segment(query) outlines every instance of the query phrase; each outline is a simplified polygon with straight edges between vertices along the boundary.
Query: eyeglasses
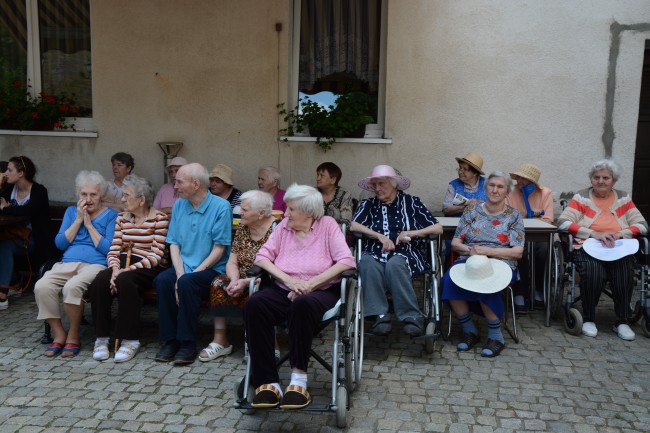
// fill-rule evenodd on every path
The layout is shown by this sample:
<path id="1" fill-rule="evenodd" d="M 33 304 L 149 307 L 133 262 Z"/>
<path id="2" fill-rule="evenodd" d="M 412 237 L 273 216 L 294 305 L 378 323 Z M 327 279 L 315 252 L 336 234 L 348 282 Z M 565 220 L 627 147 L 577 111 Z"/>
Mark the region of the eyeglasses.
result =
<path id="1" fill-rule="evenodd" d="M 127 193 L 123 193 L 122 196 L 125 200 L 128 200 L 133 198 L 137 198 L 137 196 L 133 196 L 133 195 Z"/>
<path id="2" fill-rule="evenodd" d="M 467 168 L 463 167 L 458 167 L 457 170 L 459 172 L 472 172 L 472 169 L 468 167 Z"/>

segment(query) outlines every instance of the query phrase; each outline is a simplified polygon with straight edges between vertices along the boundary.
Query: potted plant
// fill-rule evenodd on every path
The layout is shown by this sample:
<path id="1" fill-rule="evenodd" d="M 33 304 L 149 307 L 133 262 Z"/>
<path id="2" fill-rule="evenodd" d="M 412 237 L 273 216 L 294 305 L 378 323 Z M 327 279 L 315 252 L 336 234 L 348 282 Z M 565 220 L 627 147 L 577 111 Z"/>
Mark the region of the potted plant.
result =
<path id="1" fill-rule="evenodd" d="M 67 118 L 78 116 L 83 109 L 78 107 L 74 99 L 65 95 L 52 95 L 42 92 L 37 97 L 32 97 L 29 91 L 29 86 L 18 80 L 0 82 L 0 129 L 27 130 L 73 129 L 74 125 L 67 123 Z"/>
<path id="2" fill-rule="evenodd" d="M 278 105 L 279 113 L 287 124 L 286 128 L 280 129 L 280 134 L 292 136 L 298 133 L 309 132 L 310 136 L 316 137 L 316 143 L 326 152 L 338 138 L 347 137 L 363 137 L 365 133 L 365 125 L 376 122 L 373 116 L 373 104 L 372 97 L 362 92 L 343 93 L 336 98 L 335 105 L 325 107 L 318 103 L 307 98 L 301 98 L 293 109 L 287 110 L 283 104 Z"/>

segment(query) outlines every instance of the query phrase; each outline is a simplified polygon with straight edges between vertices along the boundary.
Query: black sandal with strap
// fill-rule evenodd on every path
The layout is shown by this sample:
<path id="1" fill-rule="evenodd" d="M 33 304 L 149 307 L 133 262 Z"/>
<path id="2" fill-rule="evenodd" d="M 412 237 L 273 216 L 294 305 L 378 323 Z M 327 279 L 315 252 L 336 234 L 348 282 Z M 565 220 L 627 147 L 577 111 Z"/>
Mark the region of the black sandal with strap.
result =
<path id="1" fill-rule="evenodd" d="M 501 352 L 506 344 L 494 339 L 488 339 L 482 350 L 481 356 L 490 358 L 498 356 Z M 492 353 L 490 354 L 484 352 L 488 349 Z"/>
<path id="2" fill-rule="evenodd" d="M 467 351 L 471 349 L 477 342 L 478 344 L 479 339 L 478 335 L 473 333 L 464 333 L 463 337 L 460 341 L 459 344 L 464 343 L 466 344 L 467 348 L 459 348 L 457 345 L 457 350 L 460 351 Z"/>

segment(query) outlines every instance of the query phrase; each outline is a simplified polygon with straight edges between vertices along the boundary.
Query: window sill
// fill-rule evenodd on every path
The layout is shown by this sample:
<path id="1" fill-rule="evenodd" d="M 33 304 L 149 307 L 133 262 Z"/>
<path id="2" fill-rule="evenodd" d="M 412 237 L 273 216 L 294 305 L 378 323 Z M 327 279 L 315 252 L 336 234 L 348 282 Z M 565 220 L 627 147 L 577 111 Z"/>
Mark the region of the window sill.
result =
<path id="1" fill-rule="evenodd" d="M 369 138 L 337 138 L 335 143 L 343 143 L 366 144 L 392 144 L 392 139 L 368 137 Z M 279 139 L 280 141 L 289 142 L 309 142 L 316 143 L 316 137 L 299 136 L 280 136 Z"/>
<path id="2" fill-rule="evenodd" d="M 0 135 L 9 135 L 32 136 L 40 136 L 63 137 L 90 138 L 98 138 L 98 133 L 94 131 L 79 131 L 67 130 L 45 131 L 32 131 L 10 130 L 0 130 Z"/>

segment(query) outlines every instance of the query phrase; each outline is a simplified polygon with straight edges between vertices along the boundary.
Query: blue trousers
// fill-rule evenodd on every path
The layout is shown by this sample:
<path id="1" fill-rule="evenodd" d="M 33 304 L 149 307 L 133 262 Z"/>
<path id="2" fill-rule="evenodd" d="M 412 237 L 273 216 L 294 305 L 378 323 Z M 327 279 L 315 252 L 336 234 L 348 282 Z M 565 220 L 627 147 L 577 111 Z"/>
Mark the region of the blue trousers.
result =
<path id="1" fill-rule="evenodd" d="M 178 305 L 176 301 L 175 290 L 176 276 L 175 269 L 170 267 L 158 275 L 154 280 L 154 284 L 157 294 L 159 335 L 160 340 L 164 342 L 174 340 L 196 342 L 198 331 L 198 320 L 202 300 L 208 299 L 212 281 L 219 273 L 211 269 L 193 273 L 185 274 L 178 279 Z"/>
<path id="2" fill-rule="evenodd" d="M 9 239 L 10 240 L 0 241 L 0 286 L 6 286 L 11 284 L 11 282 L 14 270 L 14 255 L 25 255 L 25 249 L 20 246 L 13 240 Z M 33 238 L 30 236 L 29 250 L 32 251 L 34 245 Z"/>

